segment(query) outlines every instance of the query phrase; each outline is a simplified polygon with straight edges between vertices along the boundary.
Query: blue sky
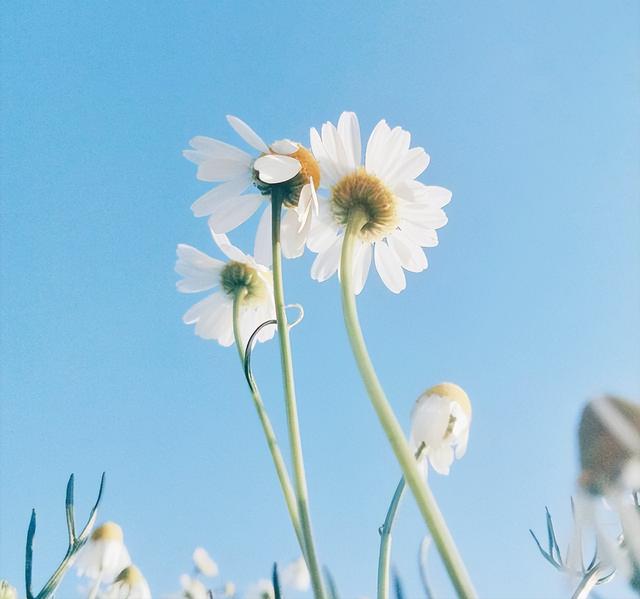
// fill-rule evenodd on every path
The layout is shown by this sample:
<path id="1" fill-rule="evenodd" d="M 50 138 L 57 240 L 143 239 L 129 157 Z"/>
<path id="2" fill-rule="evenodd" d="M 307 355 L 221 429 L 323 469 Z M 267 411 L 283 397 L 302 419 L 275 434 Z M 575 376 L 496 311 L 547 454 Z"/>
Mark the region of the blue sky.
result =
<path id="1" fill-rule="evenodd" d="M 569 526 L 569 499 L 577 472 L 574 430 L 583 401 L 605 391 L 640 397 L 640 149 L 639 6 L 634 2 L 510 2 L 240 3 L 238 2 L 11 2 L 2 9 L 2 210 L 0 575 L 22 586 L 23 544 L 31 507 L 38 508 L 35 583 L 53 569 L 65 550 L 64 489 L 68 474 L 75 471 L 80 516 L 90 505 L 103 469 L 108 475 L 101 518 L 121 522 L 130 551 L 158 596 L 175 590 L 195 545 L 206 546 L 219 563 L 223 577 L 242 586 L 269 573 L 271 562 L 296 558 L 296 545 L 235 352 L 198 339 L 179 319 L 194 298 L 175 293 L 175 245 L 188 242 L 214 255 L 205 222 L 191 216 L 190 204 L 207 189 L 180 154 L 191 136 L 201 134 L 237 142 L 223 115 L 236 113 L 269 140 L 287 136 L 308 143 L 308 128 L 336 118 L 342 110 L 356 110 L 366 133 L 381 118 L 407 128 L 432 157 L 422 180 L 454 191 L 439 246 L 429 251 L 429 270 L 409 277 L 406 291 L 395 297 L 372 275 L 359 301 L 362 323 L 380 377 L 404 426 L 416 395 L 438 381 L 453 380 L 466 388 L 475 406 L 469 452 L 448 477 L 432 476 L 432 486 L 482 597 L 566 597 L 567 589 L 534 550 L 527 529 L 542 530 L 544 506 L 548 504 L 565 534 Z M 317 284 L 308 277 L 312 255 L 285 264 L 287 301 L 304 303 L 306 319 L 292 334 L 303 439 L 318 548 L 346 598 L 374 594 L 378 531 L 399 473 L 358 378 L 342 325 L 337 281 Z M 420 592 L 414 557 L 425 528 L 409 497 L 399 516 L 392 558 L 411 598 Z M 279 435 L 286 436 L 276 344 L 272 342 L 255 352 L 255 371 Z M 231 237 L 250 251 L 255 220 Z M 442 598 L 452 594 L 435 559 L 432 576 Z"/>

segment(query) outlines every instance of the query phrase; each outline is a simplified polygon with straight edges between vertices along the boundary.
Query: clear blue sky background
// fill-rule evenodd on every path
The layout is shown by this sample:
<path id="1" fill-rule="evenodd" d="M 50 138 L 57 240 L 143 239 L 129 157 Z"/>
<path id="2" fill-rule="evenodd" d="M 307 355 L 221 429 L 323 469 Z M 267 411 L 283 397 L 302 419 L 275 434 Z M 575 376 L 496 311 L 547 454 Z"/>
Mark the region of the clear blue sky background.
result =
<path id="1" fill-rule="evenodd" d="M 367 133 L 380 117 L 405 127 L 433 158 L 422 180 L 453 190 L 448 223 L 424 273 L 408 275 L 407 291 L 395 297 L 373 275 L 359 301 L 371 353 L 397 413 L 406 427 L 412 402 L 423 389 L 442 380 L 455 380 L 469 391 L 475 410 L 468 455 L 445 477 L 432 476 L 433 487 L 482 598 L 561 597 L 569 594 L 557 575 L 536 553 L 526 529 L 543 530 L 543 505 L 549 504 L 563 534 L 569 528 L 569 499 L 577 471 L 574 432 L 582 401 L 605 390 L 640 397 L 640 151 L 639 8 L 637 2 L 268 2 L 10 2 L 2 8 L 2 381 L 0 573 L 22 588 L 23 544 L 31 507 L 39 510 L 34 577 L 39 584 L 65 551 L 64 488 L 69 473 L 76 472 L 79 513 L 85 515 L 104 469 L 108 478 L 101 518 L 121 522 L 131 552 L 158 595 L 175 590 L 195 545 L 205 545 L 217 560 L 224 576 L 242 585 L 268 574 L 272 560 L 286 561 L 298 555 L 268 454 L 233 350 L 199 340 L 180 318 L 194 299 L 175 292 L 175 245 L 183 241 L 215 254 L 203 220 L 192 218 L 189 204 L 207 189 L 179 153 L 194 134 L 238 141 L 223 119 L 228 112 L 247 120 L 268 140 L 286 136 L 307 142 L 309 126 L 336 119 L 342 110 L 356 110 Z M 312 255 L 286 264 L 287 300 L 304 303 L 307 317 L 292 335 L 313 517 L 321 558 L 331 567 L 345 598 L 374 594 L 378 530 L 399 473 L 358 378 L 342 327 L 337 281 L 317 285 L 308 276 Z M 419 593 L 415 556 L 424 527 L 410 498 L 402 506 L 392 557 L 411 597 Z M 280 436 L 286 435 L 275 342 L 255 353 L 256 372 Z M 452 595 L 436 560 L 432 576 L 442 598 Z M 249 250 L 255 224 L 253 220 L 232 238 Z"/>

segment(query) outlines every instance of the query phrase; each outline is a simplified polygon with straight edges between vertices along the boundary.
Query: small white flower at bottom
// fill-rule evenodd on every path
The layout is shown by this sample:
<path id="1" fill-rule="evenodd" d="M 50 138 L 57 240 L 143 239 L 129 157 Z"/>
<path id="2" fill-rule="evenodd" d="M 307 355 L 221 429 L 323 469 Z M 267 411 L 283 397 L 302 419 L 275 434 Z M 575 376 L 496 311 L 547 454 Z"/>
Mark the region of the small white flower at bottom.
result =
<path id="1" fill-rule="evenodd" d="M 299 558 L 289 563 L 282 569 L 281 580 L 283 586 L 299 591 L 307 591 L 310 587 L 310 575 L 306 564 L 303 557 L 299 557 Z"/>
<path id="2" fill-rule="evenodd" d="M 138 568 L 134 565 L 130 565 L 119 573 L 104 595 L 104 599 L 151 599 L 151 593 L 147 582 Z"/>
<path id="3" fill-rule="evenodd" d="M 0 599 L 18 599 L 17 589 L 11 585 L 8 581 L 4 580 L 0 580 Z"/>
<path id="4" fill-rule="evenodd" d="M 75 562 L 75 566 L 78 576 L 85 576 L 99 582 L 110 582 L 125 568 L 132 563 L 124 542 L 122 529 L 117 523 L 107 522 L 95 529 L 86 545 L 81 549 Z"/>
<path id="5" fill-rule="evenodd" d="M 245 595 L 245 599 L 274 599 L 275 595 L 273 584 L 269 579 L 260 579 L 248 588 Z"/>
<path id="6" fill-rule="evenodd" d="M 411 439 L 413 446 L 416 451 L 424 444 L 423 454 L 434 469 L 441 474 L 448 474 L 454 458 L 461 459 L 466 452 L 472 412 L 469 398 L 462 388 L 452 383 L 442 383 L 429 389 L 418 398 L 411 414 Z"/>
<path id="7" fill-rule="evenodd" d="M 186 599 L 208 599 L 209 595 L 207 587 L 199 580 L 186 574 L 180 576 L 180 581 L 182 588 L 182 592 L 180 597 Z"/>
<path id="8" fill-rule="evenodd" d="M 219 248 L 228 258 L 227 262 L 212 258 L 192 246 L 181 244 L 177 247 L 177 262 L 175 268 L 176 272 L 184 277 L 176 285 L 178 290 L 184 293 L 194 293 L 214 289 L 214 293 L 192 306 L 183 316 L 183 321 L 187 324 L 195 324 L 195 334 L 205 339 L 213 339 L 223 346 L 230 346 L 234 342 L 233 319 L 234 298 L 238 296 L 241 302 L 239 316 L 240 341 L 244 347 L 252 333 L 264 322 L 275 318 L 275 306 L 273 296 L 273 280 L 271 271 L 231 244 L 225 235 L 217 234 L 211 230 L 212 237 Z M 269 326 L 262 329 L 256 339 L 263 342 L 273 338 L 275 331 L 275 326 Z"/>
<path id="9" fill-rule="evenodd" d="M 199 547 L 194 550 L 192 558 L 195 566 L 198 571 L 205 576 L 210 577 L 214 577 L 218 575 L 219 571 L 218 566 L 205 549 L 201 547 Z"/>

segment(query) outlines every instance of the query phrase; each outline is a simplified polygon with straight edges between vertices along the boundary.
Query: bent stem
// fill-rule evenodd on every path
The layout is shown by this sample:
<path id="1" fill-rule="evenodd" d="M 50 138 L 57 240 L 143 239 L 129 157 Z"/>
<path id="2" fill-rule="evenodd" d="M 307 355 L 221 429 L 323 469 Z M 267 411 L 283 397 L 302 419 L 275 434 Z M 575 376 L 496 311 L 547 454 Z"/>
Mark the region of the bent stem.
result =
<path id="1" fill-rule="evenodd" d="M 400 425 L 386 397 L 369 356 L 359 322 L 352 282 L 354 242 L 358 233 L 366 222 L 366 216 L 359 211 L 351 214 L 343 242 L 340 265 L 342 301 L 345 324 L 354 356 L 372 404 L 401 468 L 444 563 L 445 567 L 458 595 L 466 599 L 477 596 L 467 571 L 433 495 L 420 471 Z"/>
<path id="2" fill-rule="evenodd" d="M 289 329 L 285 309 L 282 269 L 280 233 L 281 227 L 282 199 L 279 192 L 274 189 L 271 196 L 272 214 L 272 251 L 275 307 L 278 330 L 285 397 L 285 402 L 293 467 L 293 472 L 301 530 L 306 550 L 305 555 L 314 593 L 315 599 L 325 599 L 324 585 L 314 543 L 308 503 L 308 496 L 296 402 L 292 358 L 289 335 Z"/>
<path id="3" fill-rule="evenodd" d="M 402 498 L 406 485 L 404 475 L 398 483 L 390 504 L 383 524 L 379 531 L 381 535 L 378 565 L 377 594 L 378 599 L 388 599 L 389 595 L 389 575 L 392 537 L 392 529 L 400 502 Z M 415 458 L 418 461 L 424 449 L 424 444 L 422 444 L 416 453 Z"/>
<path id="4" fill-rule="evenodd" d="M 300 526 L 298 510 L 294 492 L 290 480 L 287 468 L 278 444 L 277 438 L 263 402 L 257 384 L 250 385 L 251 395 L 262 427 L 284 497 L 291 522 L 303 554 L 306 556 L 304 540 Z M 243 293 L 239 292 L 234 296 L 233 309 L 233 328 L 235 341 L 241 363 L 244 367 L 245 359 L 245 351 L 241 337 L 239 324 L 240 320 L 240 309 L 244 297 Z"/>

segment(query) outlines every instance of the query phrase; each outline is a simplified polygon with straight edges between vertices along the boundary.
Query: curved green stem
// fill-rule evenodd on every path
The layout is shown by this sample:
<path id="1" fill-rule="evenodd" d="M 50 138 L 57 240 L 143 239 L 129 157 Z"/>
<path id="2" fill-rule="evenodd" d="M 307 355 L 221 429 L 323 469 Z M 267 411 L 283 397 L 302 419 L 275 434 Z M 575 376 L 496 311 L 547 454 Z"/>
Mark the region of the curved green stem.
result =
<path id="1" fill-rule="evenodd" d="M 413 494 L 458 595 L 466 599 L 477 596 L 465 567 L 432 493 L 427 485 L 423 474 L 419 470 L 413 454 L 405 438 L 404 433 L 386 397 L 369 356 L 359 322 L 352 282 L 354 242 L 359 231 L 366 222 L 366 216 L 358 212 L 351 214 L 343 242 L 340 266 L 343 310 L 346 328 L 354 355 L 362 378 L 375 411 L 404 474 L 405 479 Z"/>
<path id="2" fill-rule="evenodd" d="M 271 198 L 272 210 L 272 251 L 275 307 L 278 330 L 285 397 L 285 401 L 293 468 L 294 481 L 298 504 L 300 523 L 306 551 L 305 555 L 315 597 L 319 599 L 325 599 L 324 584 L 314 544 L 308 501 L 308 496 L 296 402 L 292 357 L 289 335 L 289 329 L 285 309 L 282 269 L 280 233 L 281 229 L 282 197 L 274 188 Z"/>
<path id="3" fill-rule="evenodd" d="M 278 444 L 277 438 L 263 402 L 258 388 L 254 381 L 254 386 L 250 386 L 251 394 L 267 443 L 284 497 L 291 522 L 303 554 L 305 555 L 305 545 L 300 526 L 298 510 L 295 495 L 290 480 L 287 468 Z M 235 295 L 233 305 L 233 328 L 236 345 L 241 362 L 244 366 L 245 350 L 240 333 L 240 310 L 243 299 L 239 294 Z"/>
<path id="4" fill-rule="evenodd" d="M 388 599 L 389 595 L 389 577 L 392 535 L 391 537 L 392 529 L 400 502 L 402 498 L 406 485 L 404 475 L 400 480 L 397 486 L 389 506 L 383 525 L 380 529 L 380 534 L 381 538 L 380 543 L 378 566 L 377 595 L 378 599 Z M 419 460 L 425 445 L 423 443 L 416 453 L 415 459 Z"/>

